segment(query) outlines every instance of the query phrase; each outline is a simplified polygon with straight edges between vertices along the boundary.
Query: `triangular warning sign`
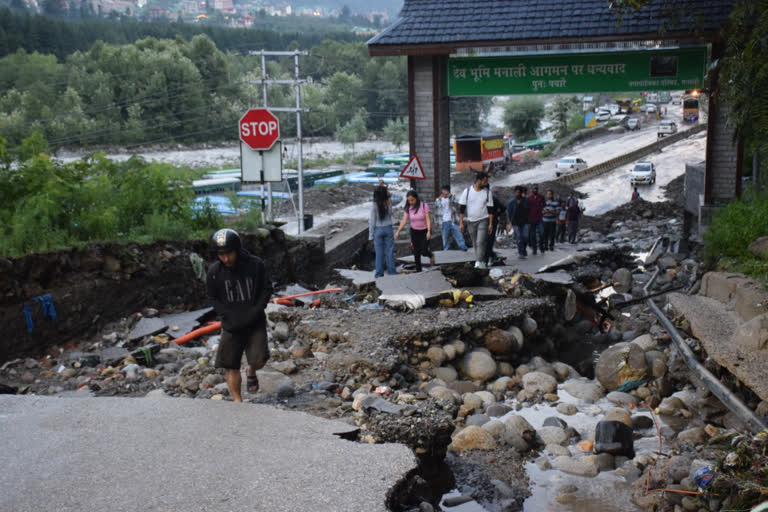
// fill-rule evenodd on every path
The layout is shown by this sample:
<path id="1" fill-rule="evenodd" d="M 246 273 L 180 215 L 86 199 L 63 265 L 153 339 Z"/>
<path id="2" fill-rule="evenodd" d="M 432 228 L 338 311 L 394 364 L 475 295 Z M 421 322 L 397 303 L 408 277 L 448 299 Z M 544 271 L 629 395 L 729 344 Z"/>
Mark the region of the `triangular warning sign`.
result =
<path id="1" fill-rule="evenodd" d="M 416 154 L 415 153 L 409 162 L 402 171 L 400 177 L 417 180 L 425 180 L 426 178 L 423 168 Z"/>

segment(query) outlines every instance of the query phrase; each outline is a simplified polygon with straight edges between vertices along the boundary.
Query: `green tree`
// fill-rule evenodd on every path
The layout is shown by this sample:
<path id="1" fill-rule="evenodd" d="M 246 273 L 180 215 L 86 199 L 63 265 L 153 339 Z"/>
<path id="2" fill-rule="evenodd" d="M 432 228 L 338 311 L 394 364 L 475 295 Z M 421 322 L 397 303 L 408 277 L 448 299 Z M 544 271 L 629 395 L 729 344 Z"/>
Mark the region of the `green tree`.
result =
<path id="1" fill-rule="evenodd" d="M 581 100 L 575 96 L 557 96 L 550 106 L 547 112 L 547 117 L 552 124 L 552 129 L 554 130 L 556 139 L 562 138 L 568 134 L 568 125 L 569 121 L 582 107 Z"/>
<path id="2" fill-rule="evenodd" d="M 493 98 L 484 96 L 476 97 L 458 97 L 450 98 L 449 109 L 450 109 L 451 127 L 452 133 L 459 135 L 464 133 L 481 131 L 482 125 L 482 119 L 487 116 L 493 103 Z"/>
<path id="3" fill-rule="evenodd" d="M 399 150 L 400 146 L 406 141 L 408 134 L 408 125 L 406 119 L 402 118 L 390 119 L 386 124 L 383 130 L 384 137 L 387 139 Z"/>
<path id="4" fill-rule="evenodd" d="M 512 133 L 516 140 L 522 141 L 536 138 L 541 121 L 545 118 L 545 107 L 543 102 L 535 98 L 529 97 L 524 97 L 517 99 L 512 99 L 507 102 L 504 107 L 503 119 L 505 127 Z"/>
<path id="5" fill-rule="evenodd" d="M 364 116 L 364 111 L 359 111 L 346 123 L 342 126 L 339 126 L 336 131 L 336 138 L 345 145 L 352 147 L 352 155 L 354 158 L 355 144 L 364 140 L 367 138 L 367 129 Z"/>

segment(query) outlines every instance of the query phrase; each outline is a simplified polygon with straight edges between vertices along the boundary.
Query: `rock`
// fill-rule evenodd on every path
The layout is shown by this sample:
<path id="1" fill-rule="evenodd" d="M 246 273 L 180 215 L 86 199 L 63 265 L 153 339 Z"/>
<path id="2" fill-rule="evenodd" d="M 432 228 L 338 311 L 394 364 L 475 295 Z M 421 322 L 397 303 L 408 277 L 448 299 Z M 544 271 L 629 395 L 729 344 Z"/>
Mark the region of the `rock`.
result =
<path id="1" fill-rule="evenodd" d="M 487 408 L 496 403 L 495 398 L 493 394 L 487 391 L 478 391 L 474 393 L 479 397 L 480 397 L 483 402 L 483 407 Z"/>
<path id="2" fill-rule="evenodd" d="M 493 383 L 487 385 L 487 390 L 494 392 L 504 392 L 508 390 L 511 386 L 512 378 L 507 376 L 496 379 Z"/>
<path id="3" fill-rule="evenodd" d="M 295 390 L 292 383 L 288 382 L 280 385 L 277 391 L 277 395 L 278 399 L 287 399 L 295 396 Z"/>
<path id="4" fill-rule="evenodd" d="M 452 361 L 451 360 L 455 359 L 456 355 L 456 348 L 452 345 L 448 344 L 443 346 L 442 347 L 444 354 L 445 352 L 446 360 Z"/>
<path id="5" fill-rule="evenodd" d="M 606 398 L 613 403 L 620 405 L 635 405 L 638 403 L 638 399 L 634 396 L 628 393 L 614 391 L 607 394 Z"/>
<path id="6" fill-rule="evenodd" d="M 632 417 L 632 426 L 634 431 L 640 430 L 644 430 L 650 428 L 654 426 L 654 422 L 650 417 L 642 415 L 636 415 Z"/>
<path id="7" fill-rule="evenodd" d="M 606 453 L 600 453 L 595 456 L 596 464 L 599 471 L 610 470 L 614 470 L 614 456 L 610 454 Z"/>
<path id="8" fill-rule="evenodd" d="M 695 447 L 704 444 L 708 441 L 709 437 L 703 427 L 693 427 L 679 432 L 676 439 L 679 444 Z"/>
<path id="9" fill-rule="evenodd" d="M 168 397 L 168 396 L 163 389 L 154 389 L 146 394 L 145 397 L 148 398 L 164 398 Z"/>
<path id="10" fill-rule="evenodd" d="M 535 461 L 536 466 L 541 470 L 544 471 L 551 469 L 552 467 L 547 457 L 545 456 L 539 456 Z"/>
<path id="11" fill-rule="evenodd" d="M 632 287 L 632 275 L 631 271 L 625 268 L 619 268 L 613 273 L 612 280 L 614 282 L 613 289 L 618 293 L 625 293 L 629 292 Z"/>
<path id="12" fill-rule="evenodd" d="M 395 404 L 384 399 L 380 396 L 376 394 L 369 394 L 365 396 L 361 395 L 353 401 L 353 409 L 355 409 L 355 403 L 360 397 L 359 409 L 365 411 L 372 409 L 389 414 L 396 415 L 400 415 L 405 407 L 404 405 Z"/>
<path id="13" fill-rule="evenodd" d="M 573 493 L 566 492 L 558 495 L 555 500 L 558 504 L 567 505 L 574 504 L 579 498 Z"/>
<path id="14" fill-rule="evenodd" d="M 577 298 L 574 292 L 569 288 L 566 293 L 566 297 L 564 303 L 564 319 L 567 321 L 571 321 L 575 316 L 578 310 L 577 305 Z"/>
<path id="15" fill-rule="evenodd" d="M 688 477 L 691 464 L 690 458 L 682 456 L 672 456 L 669 461 L 666 468 L 666 472 L 669 479 L 675 483 L 680 483 L 684 478 Z"/>
<path id="16" fill-rule="evenodd" d="M 443 386 L 436 386 L 430 389 L 428 394 L 435 399 L 448 402 L 452 404 L 456 401 L 453 391 Z"/>
<path id="17" fill-rule="evenodd" d="M 496 448 L 497 444 L 492 434 L 480 427 L 476 426 L 470 426 L 465 428 L 455 435 L 448 449 L 458 452 L 472 450 L 492 450 Z"/>
<path id="18" fill-rule="evenodd" d="M 657 413 L 663 415 L 672 416 L 687 408 L 686 407 L 682 400 L 676 397 L 672 396 L 664 398 L 657 408 Z"/>
<path id="19" fill-rule="evenodd" d="M 535 434 L 535 430 L 531 424 L 522 416 L 514 414 L 508 417 L 504 421 L 508 433 L 518 436 L 522 438 L 530 437 Z"/>
<path id="20" fill-rule="evenodd" d="M 276 323 L 272 330 L 273 336 L 279 341 L 288 341 L 290 334 L 290 330 L 289 325 L 285 322 L 280 321 Z"/>
<path id="21" fill-rule="evenodd" d="M 426 502 L 421 502 L 419 505 L 419 512 L 434 512 L 434 508 L 430 503 L 425 501 Z"/>
<path id="22" fill-rule="evenodd" d="M 596 476 L 599 472 L 596 461 L 590 461 L 585 458 L 581 459 L 577 459 L 567 456 L 557 456 L 554 462 L 555 469 L 567 473 L 575 475 L 592 477 Z"/>
<path id="23" fill-rule="evenodd" d="M 594 447 L 594 441 L 592 440 L 585 440 L 580 442 L 576 445 L 579 450 L 583 452 L 587 452 L 588 453 L 593 451 Z"/>
<path id="24" fill-rule="evenodd" d="M 473 393 L 482 389 L 472 381 L 462 380 L 448 383 L 448 387 L 461 395 L 468 393 Z"/>
<path id="25" fill-rule="evenodd" d="M 578 408 L 574 404 L 566 403 L 560 403 L 556 408 L 557 412 L 564 415 L 570 416 L 575 414 L 578 412 Z"/>
<path id="26" fill-rule="evenodd" d="M 447 360 L 447 356 L 442 348 L 443 347 L 433 346 L 428 349 L 426 354 L 429 359 L 434 365 L 435 367 L 439 367 Z"/>
<path id="27" fill-rule="evenodd" d="M 522 332 L 529 336 L 535 334 L 538 326 L 536 321 L 532 318 L 530 316 L 526 315 L 522 323 Z"/>
<path id="28" fill-rule="evenodd" d="M 617 408 L 610 411 L 603 416 L 603 421 L 617 421 L 622 423 L 626 425 L 631 428 L 632 427 L 632 423 L 630 414 L 626 409 Z"/>
<path id="29" fill-rule="evenodd" d="M 483 382 L 492 378 L 496 375 L 497 367 L 496 363 L 492 357 L 486 353 L 476 350 L 467 354 L 463 360 L 463 372 L 471 379 Z"/>
<path id="30" fill-rule="evenodd" d="M 556 374 L 556 378 L 560 381 L 563 382 L 570 378 L 575 378 L 580 377 L 578 373 L 574 368 L 567 364 L 560 362 L 553 362 L 552 367 Z"/>
<path id="31" fill-rule="evenodd" d="M 158 376 L 158 372 L 156 369 L 150 368 L 143 368 L 142 372 L 145 378 L 152 380 L 156 379 Z"/>
<path id="32" fill-rule="evenodd" d="M 503 376 L 512 377 L 516 375 L 514 367 L 510 363 L 506 362 L 500 362 L 498 365 L 498 373 Z"/>
<path id="33" fill-rule="evenodd" d="M 184 380 L 182 387 L 186 390 L 193 392 L 197 392 L 200 388 L 200 379 L 196 377 L 192 377 Z"/>
<path id="34" fill-rule="evenodd" d="M 485 336 L 484 340 L 484 344 L 487 349 L 494 354 L 500 355 L 518 352 L 522 347 L 522 343 L 512 332 L 503 330 L 496 328 L 491 328 Z M 522 338 L 522 332 L 515 327 L 520 334 L 520 338 Z"/>
<path id="35" fill-rule="evenodd" d="M 550 416 L 545 419 L 543 423 L 543 427 L 551 427 L 549 426 L 558 427 L 564 429 L 569 429 L 568 424 L 562 419 L 556 416 Z"/>
<path id="36" fill-rule="evenodd" d="M 436 378 L 440 379 L 445 382 L 448 383 L 456 381 L 458 377 L 458 373 L 453 366 L 443 366 L 435 369 L 434 373 Z"/>
<path id="37" fill-rule="evenodd" d="M 545 451 L 556 457 L 559 456 L 570 456 L 571 454 L 568 448 L 564 446 L 555 444 L 545 445 Z"/>
<path id="38" fill-rule="evenodd" d="M 466 350 L 466 344 L 462 341 L 457 339 L 452 342 L 451 343 L 455 351 L 456 355 L 457 356 L 464 355 Z"/>
<path id="39" fill-rule="evenodd" d="M 490 433 L 496 438 L 500 438 L 506 432 L 506 428 L 505 424 L 501 421 L 497 419 L 492 419 L 481 426 L 481 427 Z"/>
<path id="40" fill-rule="evenodd" d="M 603 388 L 599 384 L 584 378 L 580 378 L 576 379 L 570 379 L 564 383 L 563 388 L 566 392 L 575 397 L 591 403 L 598 400 L 604 396 Z"/>
<path id="41" fill-rule="evenodd" d="M 445 498 L 442 502 L 443 507 L 452 508 L 473 501 L 473 497 L 461 495 L 460 496 L 456 496 Z"/>
<path id="42" fill-rule="evenodd" d="M 497 403 L 490 406 L 486 409 L 486 414 L 491 417 L 499 417 L 503 416 L 513 409 L 505 404 Z"/>
<path id="43" fill-rule="evenodd" d="M 495 488 L 498 494 L 504 499 L 511 499 L 517 497 L 517 492 L 505 483 L 497 479 L 490 479 L 489 481 Z"/>
<path id="44" fill-rule="evenodd" d="M 748 246 L 748 250 L 755 256 L 762 259 L 768 259 L 768 236 L 762 236 L 755 240 Z"/>
<path id="45" fill-rule="evenodd" d="M 484 425 L 489 422 L 491 418 L 486 414 L 472 414 L 474 415 L 467 416 L 465 420 L 465 425 L 470 426 L 476 426 L 480 427 Z"/>
<path id="46" fill-rule="evenodd" d="M 554 393 L 557 389 L 557 382 L 555 378 L 539 371 L 536 371 L 525 374 L 523 377 L 523 388 L 530 393 Z"/>
<path id="47" fill-rule="evenodd" d="M 649 334 L 644 334 L 633 339 L 631 343 L 633 343 L 640 347 L 644 352 L 649 352 L 647 351 L 653 350 L 657 347 L 657 343 L 655 339 Z"/>
<path id="48" fill-rule="evenodd" d="M 662 269 L 667 270 L 665 269 L 675 268 L 677 265 L 677 260 L 671 254 L 667 253 L 658 260 L 658 264 Z"/>
<path id="49" fill-rule="evenodd" d="M 698 511 L 699 507 L 695 499 L 686 496 L 682 498 L 681 504 L 684 510 L 689 511 Z"/>
<path id="50" fill-rule="evenodd" d="M 631 458 L 635 455 L 633 444 L 633 433 L 631 427 L 622 422 L 601 420 L 596 426 L 594 448 L 595 453 L 609 453 L 612 455 L 622 455 Z"/>
<path id="51" fill-rule="evenodd" d="M 526 374 L 529 373 L 534 370 L 532 367 L 526 364 L 522 364 L 517 367 L 515 371 L 515 375 L 521 378 Z"/>
<path id="52" fill-rule="evenodd" d="M 616 390 L 622 383 L 644 378 L 647 374 L 648 367 L 643 350 L 635 343 L 619 343 L 608 348 L 601 354 L 595 367 L 595 377 L 605 389 L 609 391 Z"/>
<path id="53" fill-rule="evenodd" d="M 757 351 L 763 351 L 768 343 L 768 313 L 763 313 L 740 325 L 731 338 L 731 342 L 737 344 L 748 352 Z"/>
<path id="54" fill-rule="evenodd" d="M 284 361 L 276 362 L 271 364 L 272 368 L 286 375 L 290 375 L 296 373 L 298 369 L 297 365 L 291 360 Z"/>
<path id="55" fill-rule="evenodd" d="M 275 371 L 261 369 L 256 372 L 259 381 L 260 391 L 266 393 L 276 393 L 282 384 L 291 384 L 291 379 L 282 373 Z"/>
<path id="56" fill-rule="evenodd" d="M 563 428 L 555 426 L 546 426 L 537 430 L 537 433 L 545 445 L 555 444 L 564 446 L 568 444 L 568 436 L 566 432 Z"/>
<path id="57" fill-rule="evenodd" d="M 500 441 L 509 446 L 521 454 L 527 453 L 531 448 L 530 444 L 522 437 L 518 435 L 513 434 L 507 431 L 502 434 Z"/>

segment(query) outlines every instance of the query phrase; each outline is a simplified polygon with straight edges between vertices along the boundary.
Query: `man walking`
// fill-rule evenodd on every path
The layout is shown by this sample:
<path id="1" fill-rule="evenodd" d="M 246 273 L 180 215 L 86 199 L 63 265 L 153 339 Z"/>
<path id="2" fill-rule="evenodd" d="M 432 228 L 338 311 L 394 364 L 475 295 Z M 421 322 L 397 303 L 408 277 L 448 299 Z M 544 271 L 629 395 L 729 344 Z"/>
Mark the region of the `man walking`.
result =
<path id="1" fill-rule="evenodd" d="M 451 245 L 451 238 L 454 239 L 459 249 L 463 251 L 468 251 L 463 235 L 459 230 L 459 226 L 455 222 L 455 218 L 454 199 L 450 192 L 450 188 L 448 185 L 441 187 L 441 195 L 437 200 L 437 207 L 441 212 L 441 220 L 442 218 L 441 230 L 443 249 L 445 251 L 449 250 Z"/>
<path id="2" fill-rule="evenodd" d="M 229 390 L 234 402 L 242 402 L 240 369 L 242 356 L 245 351 L 248 364 L 247 371 L 247 391 L 254 393 L 258 391 L 259 383 L 255 372 L 264 366 L 269 358 L 265 309 L 272 293 L 272 287 L 262 260 L 243 249 L 239 235 L 233 229 L 221 229 L 211 236 L 211 247 L 218 259 L 209 268 L 207 276 L 207 296 L 216 313 L 222 317 L 222 333 L 215 364 L 216 368 L 224 368 Z"/>
<path id="3" fill-rule="evenodd" d="M 561 207 L 559 199 L 555 199 L 554 196 L 553 190 L 550 189 L 546 191 L 546 200 L 543 212 L 543 246 L 551 251 L 554 250 L 554 246 L 556 231 L 556 223 Z"/>
<path id="4" fill-rule="evenodd" d="M 487 268 L 486 257 L 486 238 L 491 232 L 493 221 L 493 200 L 492 191 L 488 183 L 488 173 L 481 172 L 476 174 L 474 184 L 466 189 L 462 194 L 459 201 L 460 208 L 459 223 L 459 230 L 462 234 L 465 229 L 464 218 L 467 217 L 468 222 L 466 228 L 469 230 L 475 252 L 475 268 Z"/>
<path id="5" fill-rule="evenodd" d="M 510 200 L 507 207 L 507 213 L 509 225 L 507 228 L 513 230 L 518 250 L 518 254 L 521 259 L 527 257 L 527 253 L 526 246 L 528 242 L 528 231 L 529 210 L 528 201 L 523 192 L 522 186 L 515 186 L 515 197 Z"/>
<path id="6" fill-rule="evenodd" d="M 567 210 L 566 217 L 569 244 L 576 244 L 576 238 L 579 224 L 579 220 L 582 214 L 582 211 L 577 201 L 573 200 Z"/>
<path id="7" fill-rule="evenodd" d="M 545 251 L 543 236 L 543 211 L 545 203 L 544 197 L 538 193 L 538 185 L 533 185 L 531 193 L 528 197 L 529 217 L 529 242 L 532 248 L 533 255 L 537 255 L 537 248 L 540 248 L 543 254 Z"/>

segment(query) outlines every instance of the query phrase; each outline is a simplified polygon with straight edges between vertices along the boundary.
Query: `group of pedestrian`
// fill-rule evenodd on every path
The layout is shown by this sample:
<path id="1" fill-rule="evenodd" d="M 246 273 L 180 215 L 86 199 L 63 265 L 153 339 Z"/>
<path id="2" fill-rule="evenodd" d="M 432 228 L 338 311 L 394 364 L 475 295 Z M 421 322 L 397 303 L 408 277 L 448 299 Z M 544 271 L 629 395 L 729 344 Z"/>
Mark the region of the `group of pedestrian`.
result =
<path id="1" fill-rule="evenodd" d="M 546 191 L 546 197 L 539 194 L 538 185 L 532 185 L 530 195 L 524 186 L 515 186 L 515 195 L 509 202 L 507 206 L 508 230 L 513 232 L 519 256 L 523 258 L 528 257 L 527 248 L 531 247 L 533 255 L 554 250 L 555 242 L 565 243 L 567 233 L 568 243 L 575 244 L 579 220 L 583 212 L 576 199 L 572 194 L 564 201 L 550 189 Z"/>

